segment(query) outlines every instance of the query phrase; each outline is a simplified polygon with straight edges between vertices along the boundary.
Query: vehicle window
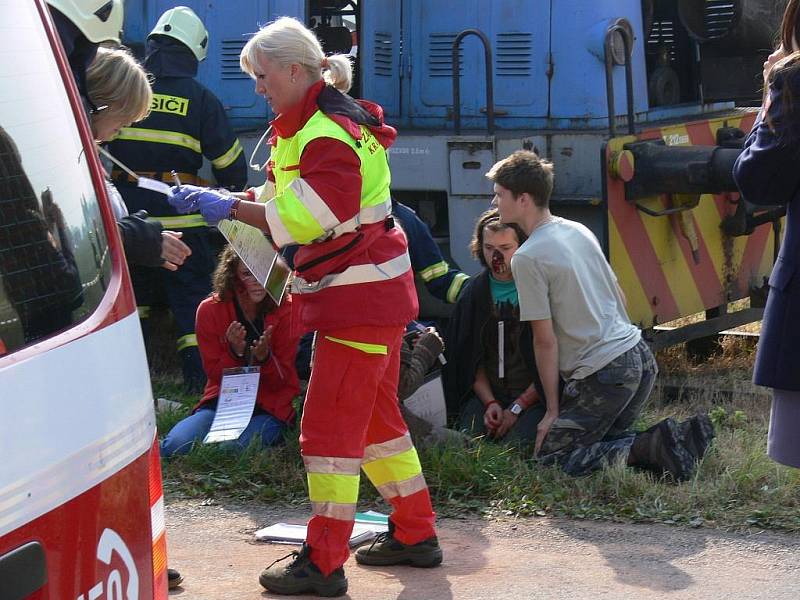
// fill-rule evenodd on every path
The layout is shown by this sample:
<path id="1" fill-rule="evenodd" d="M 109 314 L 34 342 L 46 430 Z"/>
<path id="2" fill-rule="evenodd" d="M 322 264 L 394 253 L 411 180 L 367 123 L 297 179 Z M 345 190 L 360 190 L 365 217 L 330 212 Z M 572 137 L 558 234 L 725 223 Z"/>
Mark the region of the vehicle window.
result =
<path id="1" fill-rule="evenodd" d="M 21 3 L 13 11 L 19 19 L 4 19 L 0 27 L 0 128 L 0 356 L 64 330 L 84 319 L 95 310 L 104 294 L 111 275 L 111 262 L 97 199 L 73 114 L 48 41 L 41 27 L 34 3 Z"/>

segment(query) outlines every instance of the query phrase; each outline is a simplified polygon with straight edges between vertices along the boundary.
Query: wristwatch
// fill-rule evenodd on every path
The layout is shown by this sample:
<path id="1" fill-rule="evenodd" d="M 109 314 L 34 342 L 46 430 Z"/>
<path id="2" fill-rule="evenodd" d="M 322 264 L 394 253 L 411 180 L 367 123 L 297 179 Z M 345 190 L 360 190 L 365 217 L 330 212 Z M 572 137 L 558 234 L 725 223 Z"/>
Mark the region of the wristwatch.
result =
<path id="1" fill-rule="evenodd" d="M 509 411 L 515 416 L 519 416 L 523 411 L 523 408 L 517 402 L 513 402 L 509 407 Z"/>

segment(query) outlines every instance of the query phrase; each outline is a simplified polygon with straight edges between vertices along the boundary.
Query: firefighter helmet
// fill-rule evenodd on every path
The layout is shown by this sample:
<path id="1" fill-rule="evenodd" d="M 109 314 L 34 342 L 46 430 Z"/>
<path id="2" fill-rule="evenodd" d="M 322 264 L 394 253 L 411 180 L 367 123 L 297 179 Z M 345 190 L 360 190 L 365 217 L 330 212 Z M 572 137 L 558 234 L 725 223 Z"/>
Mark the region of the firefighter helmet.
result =
<path id="1" fill-rule="evenodd" d="M 208 33 L 202 21 L 189 7 L 179 6 L 166 11 L 162 14 L 148 38 L 154 35 L 163 35 L 171 37 L 183 43 L 193 52 L 199 62 L 206 58 L 208 47 Z"/>
<path id="2" fill-rule="evenodd" d="M 93 43 L 98 43 L 110 41 L 120 44 L 120 34 L 123 23 L 123 0 L 46 0 L 49 5 L 57 10 L 74 23 L 89 41 Z"/>

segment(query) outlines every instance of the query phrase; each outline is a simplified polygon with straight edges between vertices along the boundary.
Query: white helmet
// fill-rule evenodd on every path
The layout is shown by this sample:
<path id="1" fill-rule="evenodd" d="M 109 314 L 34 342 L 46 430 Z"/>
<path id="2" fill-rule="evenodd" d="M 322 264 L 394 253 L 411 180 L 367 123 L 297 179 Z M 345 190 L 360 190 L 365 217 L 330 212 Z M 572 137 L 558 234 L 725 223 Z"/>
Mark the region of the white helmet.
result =
<path id="1" fill-rule="evenodd" d="M 206 58 L 208 49 L 208 33 L 202 21 L 190 8 L 183 6 L 178 6 L 163 13 L 153 29 L 148 36 L 148 39 L 155 35 L 162 35 L 172 37 L 187 46 L 193 53 L 199 62 Z"/>
<path id="2" fill-rule="evenodd" d="M 120 44 L 120 33 L 122 29 L 124 16 L 123 9 L 123 0 L 46 0 L 48 4 L 60 12 L 71 21 L 84 35 L 91 43 L 98 43 L 110 41 Z"/>

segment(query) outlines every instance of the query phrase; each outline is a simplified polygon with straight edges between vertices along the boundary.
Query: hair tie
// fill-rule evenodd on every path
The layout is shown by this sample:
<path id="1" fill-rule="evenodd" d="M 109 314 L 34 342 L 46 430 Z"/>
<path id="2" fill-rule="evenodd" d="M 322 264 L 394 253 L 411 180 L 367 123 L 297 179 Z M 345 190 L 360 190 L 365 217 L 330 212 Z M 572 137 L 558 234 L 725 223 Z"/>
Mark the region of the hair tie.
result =
<path id="1" fill-rule="evenodd" d="M 328 69 L 329 67 L 328 59 L 327 57 L 323 57 L 321 61 L 321 65 L 320 65 L 322 69 Z"/>

